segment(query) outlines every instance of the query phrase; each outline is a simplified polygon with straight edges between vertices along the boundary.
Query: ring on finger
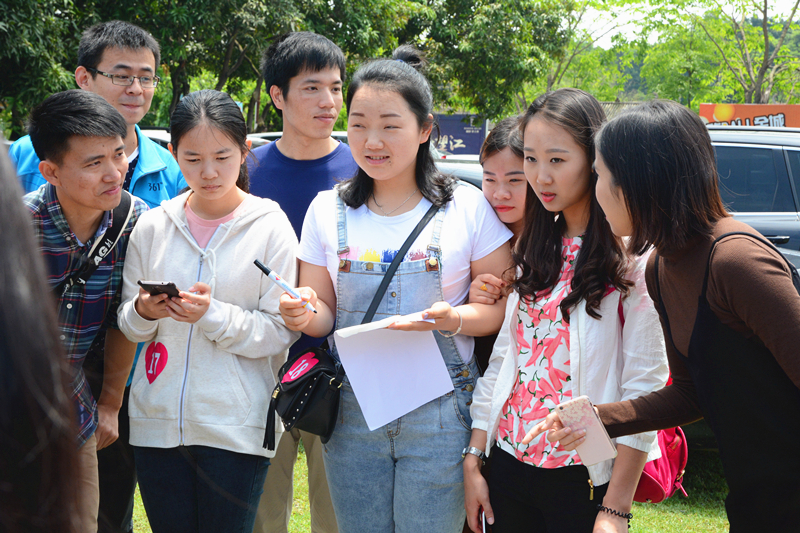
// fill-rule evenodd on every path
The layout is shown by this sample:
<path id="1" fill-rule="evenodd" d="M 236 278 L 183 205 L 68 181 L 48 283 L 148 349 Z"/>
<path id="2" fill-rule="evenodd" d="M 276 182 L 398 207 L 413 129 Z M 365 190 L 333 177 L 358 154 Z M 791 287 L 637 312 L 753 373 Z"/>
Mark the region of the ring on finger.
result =
<path id="1" fill-rule="evenodd" d="M 487 291 L 487 287 L 485 283 L 480 287 L 480 290 L 485 291 Z"/>

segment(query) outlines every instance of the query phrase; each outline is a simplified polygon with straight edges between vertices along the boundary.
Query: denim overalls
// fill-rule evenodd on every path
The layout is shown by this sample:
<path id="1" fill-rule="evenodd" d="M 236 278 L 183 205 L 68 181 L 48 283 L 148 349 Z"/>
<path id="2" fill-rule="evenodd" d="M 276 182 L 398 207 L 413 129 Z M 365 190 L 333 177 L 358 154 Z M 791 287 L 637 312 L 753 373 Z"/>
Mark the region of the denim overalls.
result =
<path id="1" fill-rule="evenodd" d="M 325 462 L 327 477 L 340 531 L 346 533 L 434 532 L 439 533 L 461 532 L 465 518 L 461 451 L 470 440 L 471 422 L 469 411 L 474 384 L 478 376 L 477 364 L 472 356 L 469 364 L 464 364 L 453 339 L 444 337 L 435 330 L 434 335 L 450 374 L 455 390 L 374 431 L 369 431 L 349 382 L 345 381 L 341 391 L 340 419 L 331 439 L 325 446 Z M 374 320 L 421 311 L 443 299 L 441 276 L 441 253 L 438 244 L 445 212 L 444 206 L 434 218 L 432 239 L 427 249 L 428 259 L 401 262 L 378 307 Z M 344 259 L 348 251 L 345 206 L 337 195 L 338 253 L 340 260 L 337 278 L 336 329 L 360 324 L 389 264 Z M 404 387 L 404 383 L 393 381 L 392 376 L 374 376 L 388 387 Z"/>

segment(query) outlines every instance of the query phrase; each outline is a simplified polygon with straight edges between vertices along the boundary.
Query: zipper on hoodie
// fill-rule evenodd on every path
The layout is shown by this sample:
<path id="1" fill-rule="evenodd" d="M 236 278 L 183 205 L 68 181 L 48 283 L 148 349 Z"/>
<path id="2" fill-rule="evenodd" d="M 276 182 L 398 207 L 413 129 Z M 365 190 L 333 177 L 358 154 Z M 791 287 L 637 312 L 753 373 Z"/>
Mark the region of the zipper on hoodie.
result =
<path id="1" fill-rule="evenodd" d="M 193 332 L 194 325 L 193 323 L 190 327 L 189 338 L 188 336 L 187 345 L 185 361 L 185 366 L 183 380 L 181 388 L 180 401 L 179 426 L 180 436 L 180 445 L 183 446 L 185 442 L 184 439 L 184 420 L 185 400 L 185 396 L 188 374 L 191 345 L 191 341 Z M 200 281 L 202 271 L 203 259 L 202 254 L 199 259 L 198 271 L 197 273 L 196 282 Z"/>

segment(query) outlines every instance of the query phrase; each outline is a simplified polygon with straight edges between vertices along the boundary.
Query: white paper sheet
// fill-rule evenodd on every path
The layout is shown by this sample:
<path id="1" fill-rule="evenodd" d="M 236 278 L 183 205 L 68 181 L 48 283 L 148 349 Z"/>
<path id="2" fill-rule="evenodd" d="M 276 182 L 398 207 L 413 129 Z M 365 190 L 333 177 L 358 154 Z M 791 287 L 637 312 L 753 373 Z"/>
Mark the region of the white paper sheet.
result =
<path id="1" fill-rule="evenodd" d="M 336 347 L 369 429 L 374 430 L 453 390 L 452 382 L 432 331 L 420 332 L 389 330 L 383 328 L 396 321 L 422 321 L 421 314 L 392 317 L 373 323 L 351 327 L 335 332 Z"/>

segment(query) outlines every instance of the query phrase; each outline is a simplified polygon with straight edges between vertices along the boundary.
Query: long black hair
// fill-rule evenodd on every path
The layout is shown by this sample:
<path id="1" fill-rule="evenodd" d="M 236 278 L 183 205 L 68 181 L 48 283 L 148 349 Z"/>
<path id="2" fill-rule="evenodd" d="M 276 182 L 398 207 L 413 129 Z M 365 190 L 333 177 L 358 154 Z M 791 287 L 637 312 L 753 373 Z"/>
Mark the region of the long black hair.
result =
<path id="1" fill-rule="evenodd" d="M 348 113 L 354 96 L 360 88 L 366 85 L 375 86 L 392 91 L 402 96 L 416 117 L 420 128 L 432 126 L 433 97 L 429 83 L 420 71 L 424 66 L 425 62 L 421 52 L 409 45 L 402 45 L 395 50 L 391 59 L 374 60 L 357 69 L 349 86 L 346 98 Z M 427 140 L 419 145 L 415 167 L 415 177 L 417 186 L 423 196 L 438 207 L 445 205 L 452 197 L 455 181 L 452 177 L 443 175 L 438 171 L 431 153 L 429 136 Z M 363 169 L 359 168 L 355 176 L 337 186 L 338 193 L 346 205 L 356 208 L 365 204 L 373 191 L 373 181 Z"/>
<path id="2" fill-rule="evenodd" d="M 177 154 L 178 146 L 181 138 L 198 125 L 205 123 L 226 135 L 234 144 L 238 146 L 243 154 L 251 154 L 247 145 L 247 127 L 241 111 L 238 106 L 228 94 L 214 90 L 202 90 L 191 93 L 183 98 L 178 104 L 172 115 L 170 124 L 171 142 L 175 154 Z M 249 193 L 249 177 L 246 163 L 242 163 L 236 185 L 245 192 Z"/>
<path id="3" fill-rule="evenodd" d="M 582 300 L 586 301 L 587 314 L 597 319 L 601 317 L 598 310 L 610 284 L 626 296 L 632 284 L 623 277 L 628 263 L 619 238 L 613 234 L 595 195 L 596 174 L 592 169 L 590 177 L 590 217 L 574 269 L 571 291 L 560 304 L 563 318 L 569 321 L 569 310 Z M 562 253 L 562 237 L 566 229 L 564 217 L 546 210 L 536 195 L 530 193 L 526 198 L 525 226 L 513 253 L 514 263 L 522 272 L 514 283 L 514 289 L 523 297 L 532 300 L 537 292 L 552 288 L 558 281 L 563 262 Z M 582 90 L 566 88 L 543 94 L 530 105 L 519 127 L 523 133 L 527 124 L 536 116 L 567 131 L 583 150 L 591 167 L 595 158 L 594 135 L 605 120 L 605 114 L 597 99 Z"/>
<path id="4" fill-rule="evenodd" d="M 633 229 L 628 245 L 633 253 L 643 254 L 652 244 L 663 256 L 678 252 L 697 236 L 710 236 L 717 221 L 729 216 L 719 194 L 718 176 L 714 151 L 707 129 L 698 116 L 679 104 L 666 100 L 655 100 L 635 107 L 621 114 L 602 127 L 596 138 L 597 149 L 610 172 L 614 186 L 619 187 L 626 201 Z"/>

